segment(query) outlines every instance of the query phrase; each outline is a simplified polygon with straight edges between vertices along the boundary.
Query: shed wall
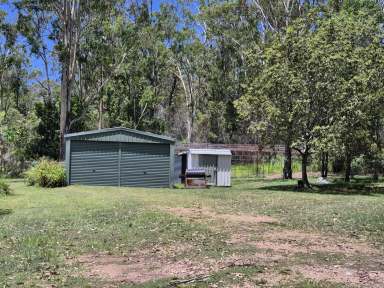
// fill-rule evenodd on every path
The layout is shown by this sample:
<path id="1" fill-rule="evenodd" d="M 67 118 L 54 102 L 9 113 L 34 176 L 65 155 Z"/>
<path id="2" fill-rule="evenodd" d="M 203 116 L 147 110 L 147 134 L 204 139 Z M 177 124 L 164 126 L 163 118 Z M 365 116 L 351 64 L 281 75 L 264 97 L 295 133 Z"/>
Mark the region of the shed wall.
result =
<path id="1" fill-rule="evenodd" d="M 232 155 L 214 155 L 198 154 L 194 154 L 188 153 L 188 169 L 197 168 L 205 168 L 206 172 L 212 176 L 209 184 L 218 186 L 222 186 L 227 187 L 231 186 L 231 163 Z"/>
<path id="2" fill-rule="evenodd" d="M 231 186 L 231 156 L 221 155 L 218 158 L 217 178 L 217 186 L 224 186 L 226 187 Z"/>
<path id="3" fill-rule="evenodd" d="M 70 184 L 100 185 L 103 186 L 118 186 L 118 169 L 119 143 L 102 143 L 87 141 L 71 141 L 70 170 L 69 174 L 70 176 Z"/>
<path id="4" fill-rule="evenodd" d="M 165 187 L 169 186 L 170 176 L 170 149 L 168 144 L 147 144 L 125 143 L 121 143 L 121 157 L 120 164 L 121 168 L 120 173 L 120 186 L 160 187 Z"/>
<path id="5" fill-rule="evenodd" d="M 69 184 L 101 185 L 104 186 L 123 186 L 146 187 L 169 187 L 173 179 L 173 158 L 171 154 L 173 151 L 173 145 L 156 143 L 127 143 L 115 142 L 67 140 L 67 147 L 71 150 L 67 154 L 68 160 L 66 161 Z"/>

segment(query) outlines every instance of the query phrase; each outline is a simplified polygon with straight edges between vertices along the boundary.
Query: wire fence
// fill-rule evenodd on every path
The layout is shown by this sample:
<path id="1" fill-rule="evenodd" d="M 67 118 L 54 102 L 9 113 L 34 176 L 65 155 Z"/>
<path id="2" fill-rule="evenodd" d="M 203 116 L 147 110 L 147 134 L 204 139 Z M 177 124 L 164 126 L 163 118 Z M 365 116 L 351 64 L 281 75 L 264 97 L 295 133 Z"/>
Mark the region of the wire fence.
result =
<path id="1" fill-rule="evenodd" d="M 232 178 L 261 178 L 271 176 L 279 177 L 282 173 L 284 164 L 284 146 L 264 147 L 254 144 L 219 144 L 197 143 L 193 143 L 191 144 L 181 144 L 176 147 L 176 152 L 180 152 L 189 149 L 229 149 L 232 153 L 232 165 L 231 170 Z M 300 164 L 297 155 L 293 154 L 293 160 L 292 164 L 293 172 L 300 172 Z"/>

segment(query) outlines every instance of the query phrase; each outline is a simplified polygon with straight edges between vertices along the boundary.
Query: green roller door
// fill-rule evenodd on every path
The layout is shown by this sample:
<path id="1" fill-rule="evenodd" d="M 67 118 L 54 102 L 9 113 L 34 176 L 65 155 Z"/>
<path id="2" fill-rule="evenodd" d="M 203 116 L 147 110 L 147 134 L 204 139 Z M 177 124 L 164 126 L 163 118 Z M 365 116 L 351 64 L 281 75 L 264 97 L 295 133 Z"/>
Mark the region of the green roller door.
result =
<path id="1" fill-rule="evenodd" d="M 170 182 L 170 144 L 129 143 L 80 141 L 71 141 L 71 149 L 70 174 L 71 184 L 97 185 L 108 186 L 156 187 L 168 187 Z"/>
<path id="2" fill-rule="evenodd" d="M 118 174 L 119 143 L 83 141 L 72 141 L 71 146 L 71 161 L 70 165 L 71 167 L 70 174 L 71 184 L 97 185 L 108 186 L 117 186 L 119 183 Z"/>
<path id="3" fill-rule="evenodd" d="M 167 144 L 150 144 L 128 143 L 121 143 L 120 179 L 120 186 L 127 186 L 150 187 L 165 187 L 169 186 L 170 176 L 170 146 Z"/>

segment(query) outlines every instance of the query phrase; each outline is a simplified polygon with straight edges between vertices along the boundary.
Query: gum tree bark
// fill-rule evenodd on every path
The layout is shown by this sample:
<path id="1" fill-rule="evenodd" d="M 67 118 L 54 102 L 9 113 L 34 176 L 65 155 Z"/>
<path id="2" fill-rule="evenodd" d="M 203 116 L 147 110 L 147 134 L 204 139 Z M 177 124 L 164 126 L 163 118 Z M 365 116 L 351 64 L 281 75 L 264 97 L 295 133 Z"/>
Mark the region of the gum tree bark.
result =
<path id="1" fill-rule="evenodd" d="M 328 152 L 323 152 L 321 155 L 321 166 L 322 164 L 321 171 L 321 177 L 323 178 L 327 178 L 328 174 L 328 162 L 329 156 Z"/>
<path id="2" fill-rule="evenodd" d="M 62 63 L 61 88 L 60 96 L 61 100 L 60 113 L 60 152 L 59 159 L 64 161 L 65 155 L 65 145 L 64 136 L 69 130 L 69 116 L 71 109 L 71 91 L 74 78 L 76 63 L 76 54 L 78 49 L 80 12 L 80 0 L 62 0 L 62 14 L 58 16 L 62 19 L 63 26 L 61 30 L 61 37 L 60 41 L 63 47 L 61 52 L 60 59 Z"/>
<path id="3" fill-rule="evenodd" d="M 351 178 L 351 173 L 352 169 L 351 164 L 352 164 L 352 160 L 351 156 L 347 154 L 346 156 L 345 169 L 345 179 L 344 177 L 345 182 L 350 182 Z"/>
<path id="4" fill-rule="evenodd" d="M 286 144 L 285 147 L 285 156 L 283 172 L 283 178 L 286 179 L 292 179 L 292 152 L 289 144 Z"/>
<path id="5" fill-rule="evenodd" d="M 302 180 L 305 187 L 311 187 L 310 183 L 309 183 L 307 171 L 308 159 L 308 155 L 309 157 L 308 151 L 305 151 L 301 154 L 302 158 Z"/>

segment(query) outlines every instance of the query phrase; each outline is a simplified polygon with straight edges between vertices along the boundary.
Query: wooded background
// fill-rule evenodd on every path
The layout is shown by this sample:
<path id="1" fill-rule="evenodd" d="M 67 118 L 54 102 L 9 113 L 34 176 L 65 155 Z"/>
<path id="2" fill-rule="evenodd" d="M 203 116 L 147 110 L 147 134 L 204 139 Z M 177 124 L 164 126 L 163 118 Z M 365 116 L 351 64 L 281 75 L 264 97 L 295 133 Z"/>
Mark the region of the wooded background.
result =
<path id="1" fill-rule="evenodd" d="M 292 148 L 301 156 L 304 171 L 311 157 L 321 162 L 323 177 L 327 176 L 328 162 L 342 163 L 347 181 L 350 177 L 353 161 L 361 160 L 370 172 L 377 176 L 382 170 L 382 147 L 384 99 L 383 1 L 363 0 L 304 1 L 300 0 L 190 0 L 186 1 L 114 0 L 107 1 L 87 0 L 17 0 L 5 1 L 0 12 L 0 100 L 2 145 L 0 150 L 3 170 L 23 170 L 22 163 L 44 156 L 61 160 L 64 155 L 63 137 L 65 133 L 108 127 L 121 126 L 170 135 L 185 143 L 193 142 L 239 144 L 256 143 L 263 146 L 280 144 L 285 146 L 285 178 L 292 176 L 291 161 Z M 8 16 L 11 10 L 14 15 L 11 21 Z M 36 69 L 35 60 L 42 64 Z M 303 180 L 307 181 L 303 170 Z"/>

